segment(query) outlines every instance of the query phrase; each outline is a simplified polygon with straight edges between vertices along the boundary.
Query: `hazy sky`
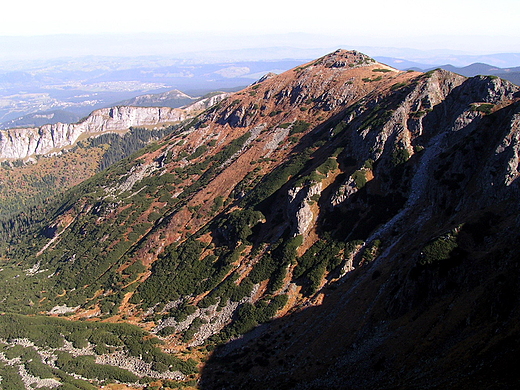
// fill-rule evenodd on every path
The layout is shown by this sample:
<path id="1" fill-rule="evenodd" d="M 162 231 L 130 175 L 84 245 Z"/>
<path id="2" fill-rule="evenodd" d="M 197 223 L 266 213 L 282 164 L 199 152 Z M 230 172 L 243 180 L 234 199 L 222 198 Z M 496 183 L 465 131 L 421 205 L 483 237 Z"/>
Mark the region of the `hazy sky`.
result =
<path id="1" fill-rule="evenodd" d="M 150 0 L 137 2 L 128 0 L 89 0 L 81 3 L 68 0 L 6 1 L 2 6 L 2 19 L 0 23 L 0 36 L 30 36 L 56 34 L 152 33 L 203 33 L 201 37 L 217 44 L 219 35 L 236 35 L 286 33 L 301 32 L 333 36 L 353 45 L 374 45 L 433 49 L 442 48 L 458 50 L 489 52 L 520 52 L 520 0 L 416 0 L 320 1 L 298 1 L 266 0 L 249 2 L 241 0 L 182 0 Z M 302 47 L 318 43 L 301 40 Z"/>

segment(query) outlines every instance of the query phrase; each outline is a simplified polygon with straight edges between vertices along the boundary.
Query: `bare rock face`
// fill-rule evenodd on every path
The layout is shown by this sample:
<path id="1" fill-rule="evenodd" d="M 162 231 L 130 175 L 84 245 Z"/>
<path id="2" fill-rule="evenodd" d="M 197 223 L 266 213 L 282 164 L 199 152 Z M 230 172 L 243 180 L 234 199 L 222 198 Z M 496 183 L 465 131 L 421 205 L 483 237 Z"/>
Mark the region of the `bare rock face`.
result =
<path id="1" fill-rule="evenodd" d="M 368 56 L 360 52 L 354 50 L 350 51 L 338 50 L 333 53 L 328 55 L 323 58 L 323 65 L 328 68 L 341 68 L 345 67 L 350 68 L 371 65 L 376 61 Z"/>
<path id="2" fill-rule="evenodd" d="M 199 100 L 189 105 L 184 107 L 184 110 L 190 113 L 204 110 L 218 103 L 230 95 L 230 93 L 223 92 Z"/>
<path id="3" fill-rule="evenodd" d="M 303 235 L 309 231 L 315 220 L 315 216 L 311 208 L 312 200 L 312 196 L 321 194 L 322 188 L 321 182 L 310 186 L 300 187 L 296 187 L 288 191 L 289 203 L 287 210 L 289 215 L 293 223 L 292 236 Z"/>
<path id="4" fill-rule="evenodd" d="M 0 159 L 22 159 L 37 154 L 48 154 L 75 143 L 82 134 L 92 135 L 113 131 L 126 130 L 132 126 L 155 125 L 161 123 L 176 122 L 187 118 L 188 114 L 182 110 L 165 107 L 135 107 L 119 106 L 95 111 L 84 120 L 74 124 L 65 124 L 59 123 L 51 125 L 45 125 L 38 128 L 26 128 L 12 129 L 0 131 Z"/>

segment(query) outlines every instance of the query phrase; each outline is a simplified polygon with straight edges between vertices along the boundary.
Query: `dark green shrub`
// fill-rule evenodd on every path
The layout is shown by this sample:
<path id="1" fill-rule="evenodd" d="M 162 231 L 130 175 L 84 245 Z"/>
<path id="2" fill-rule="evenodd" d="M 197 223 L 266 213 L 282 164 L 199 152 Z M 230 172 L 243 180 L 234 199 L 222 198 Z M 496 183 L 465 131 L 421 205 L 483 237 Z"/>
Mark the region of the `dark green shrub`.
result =
<path id="1" fill-rule="evenodd" d="M 147 218 L 148 222 L 152 222 L 152 223 L 158 220 L 162 215 L 159 213 L 154 211 L 149 214 Z"/>
<path id="2" fill-rule="evenodd" d="M 378 255 L 380 250 L 381 242 L 381 241 L 376 239 L 369 245 L 371 246 L 366 247 L 361 258 L 365 261 L 370 262 L 374 260 Z"/>
<path id="3" fill-rule="evenodd" d="M 367 169 L 371 169 L 372 171 L 373 167 L 374 161 L 373 159 L 368 159 L 368 161 L 367 159 L 363 165 L 363 167 Z"/>
<path id="4" fill-rule="evenodd" d="M 308 130 L 311 124 L 302 120 L 296 120 L 293 124 L 290 131 L 290 135 L 296 134 L 298 133 L 302 133 Z"/>
<path id="5" fill-rule="evenodd" d="M 470 109 L 473 111 L 481 112 L 487 115 L 491 114 L 494 107 L 494 105 L 489 103 L 482 103 L 478 104 L 472 104 Z"/>
<path id="6" fill-rule="evenodd" d="M 209 307 L 218 303 L 218 298 L 212 295 L 206 295 L 205 297 L 198 302 L 197 306 L 200 308 L 205 308 Z"/>
<path id="7" fill-rule="evenodd" d="M 317 168 L 317 171 L 325 175 L 329 172 L 332 171 L 336 170 L 338 168 L 338 164 L 336 159 L 334 158 L 328 158 L 325 162 Z"/>
<path id="8" fill-rule="evenodd" d="M 362 78 L 362 81 L 367 82 L 373 82 L 380 81 L 382 78 L 382 76 L 379 76 L 373 79 L 369 78 Z"/>
<path id="9" fill-rule="evenodd" d="M 407 149 L 403 148 L 396 148 L 392 153 L 392 164 L 395 166 L 399 166 L 397 165 L 404 164 L 410 157 L 410 155 Z"/>
<path id="10" fill-rule="evenodd" d="M 191 160 L 201 156 L 202 155 L 207 151 L 208 147 L 207 145 L 201 145 L 190 155 L 187 158 L 187 160 Z"/>
<path id="11" fill-rule="evenodd" d="M 167 326 L 163 328 L 157 333 L 161 336 L 165 337 L 170 335 L 174 333 L 175 333 L 176 329 L 174 326 Z"/>
<path id="12" fill-rule="evenodd" d="M 218 225 L 219 230 L 221 233 L 231 245 L 233 248 L 239 242 L 248 242 L 248 237 L 251 236 L 253 227 L 265 218 L 261 212 L 248 209 L 244 209 L 242 210 L 236 210 L 229 214 L 220 221 Z"/>
<path id="13" fill-rule="evenodd" d="M 401 83 L 396 83 L 391 86 L 391 90 L 394 91 L 395 91 L 407 85 L 409 85 L 405 82 L 399 82 Z"/>
<path id="14" fill-rule="evenodd" d="M 456 236 L 453 232 L 451 232 L 436 239 L 426 245 L 421 252 L 420 261 L 419 261 L 421 265 L 432 264 L 437 262 L 444 261 L 449 259 L 452 253 L 458 246 Z"/>
<path id="15" fill-rule="evenodd" d="M 366 174 L 364 170 L 356 170 L 352 175 L 352 177 L 355 182 L 357 188 L 360 189 L 364 187 L 366 185 L 367 181 Z"/>

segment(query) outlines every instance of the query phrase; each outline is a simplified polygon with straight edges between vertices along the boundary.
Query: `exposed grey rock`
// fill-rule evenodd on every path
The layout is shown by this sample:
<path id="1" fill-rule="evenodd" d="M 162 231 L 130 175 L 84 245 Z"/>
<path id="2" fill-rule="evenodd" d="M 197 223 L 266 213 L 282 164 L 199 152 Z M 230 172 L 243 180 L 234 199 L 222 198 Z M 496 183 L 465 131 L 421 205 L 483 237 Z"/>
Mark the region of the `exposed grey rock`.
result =
<path id="1" fill-rule="evenodd" d="M 265 144 L 264 149 L 268 150 L 268 151 L 265 156 L 265 157 L 269 157 L 272 153 L 273 151 L 277 149 L 280 144 L 290 133 L 290 128 L 277 128 L 272 132 L 270 140 Z"/>
<path id="2" fill-rule="evenodd" d="M 218 103 L 230 95 L 230 93 L 223 92 L 218 94 L 201 99 L 197 101 L 186 106 L 182 107 L 187 113 L 193 113 L 199 111 L 204 110 Z"/>
<path id="3" fill-rule="evenodd" d="M 314 222 L 315 217 L 312 211 L 310 203 L 313 196 L 321 193 L 322 189 L 322 184 L 319 182 L 313 185 L 302 187 L 295 187 L 288 191 L 288 197 L 289 197 L 287 210 L 289 217 L 292 221 L 292 235 L 294 236 L 306 234 Z"/>
<path id="4" fill-rule="evenodd" d="M 169 370 L 160 373 L 152 369 L 152 363 L 147 363 L 141 359 L 119 351 L 110 354 L 100 355 L 96 355 L 96 363 L 101 364 L 106 364 L 128 370 L 129 371 L 140 377 L 148 376 L 149 377 L 159 379 L 163 379 L 182 380 L 186 378 L 180 371 L 169 371 Z"/>
<path id="5" fill-rule="evenodd" d="M 70 313 L 74 312 L 79 309 L 80 306 L 73 307 L 69 307 L 65 305 L 60 305 L 62 306 L 56 306 L 51 309 L 48 313 L 48 314 L 52 315 L 56 315 Z"/>
<path id="6" fill-rule="evenodd" d="M 155 125 L 161 123 L 168 123 L 177 122 L 187 118 L 188 114 L 184 110 L 165 107 L 132 107 L 120 106 L 96 110 L 83 121 L 73 124 L 67 124 L 59 123 L 51 125 L 45 125 L 38 128 L 19 128 L 0 131 L 0 159 L 22 159 L 34 155 L 43 155 L 57 152 L 62 148 L 73 145 L 83 134 L 92 136 L 108 132 L 127 130 L 133 126 Z"/>

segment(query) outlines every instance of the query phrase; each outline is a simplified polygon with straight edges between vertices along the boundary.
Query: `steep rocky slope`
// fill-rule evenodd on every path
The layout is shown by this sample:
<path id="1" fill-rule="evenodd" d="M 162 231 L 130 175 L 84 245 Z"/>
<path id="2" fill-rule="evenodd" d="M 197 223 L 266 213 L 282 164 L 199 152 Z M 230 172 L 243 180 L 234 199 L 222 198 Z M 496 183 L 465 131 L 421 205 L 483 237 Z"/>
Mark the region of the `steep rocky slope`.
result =
<path id="1" fill-rule="evenodd" d="M 330 388 L 366 389 L 411 388 L 516 388 L 520 380 L 512 362 L 518 361 L 519 320 L 518 227 L 518 136 L 520 122 L 519 89 L 506 81 L 481 77 L 467 79 L 445 71 L 435 71 L 420 77 L 389 99 L 377 99 L 377 108 L 387 111 L 386 120 L 374 126 L 346 114 L 348 139 L 338 159 L 365 173 L 366 183 L 357 181 L 354 175 L 337 181 L 328 194 L 321 192 L 320 230 L 330 230 L 343 239 L 362 238 L 365 249 L 346 261 L 340 274 L 351 271 L 335 283 L 325 286 L 317 306 L 304 305 L 298 310 L 256 330 L 254 336 L 233 342 L 219 349 L 207 365 L 203 377 L 203 388 L 290 388 L 307 389 Z"/>
<path id="2" fill-rule="evenodd" d="M 155 125 L 159 123 L 171 123 L 180 121 L 188 117 L 183 110 L 164 107 L 134 107 L 118 106 L 95 111 L 85 119 L 76 124 L 66 124 L 60 123 L 49 125 L 44 125 L 38 128 L 19 128 L 0 131 L 0 159 L 21 159 L 38 154 L 42 155 L 58 151 L 65 147 L 73 145 L 81 136 L 91 136 L 112 131 L 123 131 L 133 126 Z"/>
<path id="3" fill-rule="evenodd" d="M 339 51 L 279 75 L 271 75 L 218 103 L 159 142 L 76 187 L 39 214 L 37 209 L 18 230 L 4 224 L 3 277 L 10 282 L 0 287 L 0 310 L 25 314 L 67 315 L 71 320 L 85 319 L 135 323 L 162 340 L 163 350 L 199 362 L 201 388 L 429 388 L 512 387 L 519 380 L 508 364 L 518 356 L 518 270 L 516 253 L 518 238 L 518 146 L 520 88 L 506 81 L 489 77 L 467 78 L 442 70 L 423 73 L 398 71 L 357 52 Z M 177 377 L 160 374 L 178 371 L 179 361 L 163 366 L 165 358 L 147 356 L 151 378 L 164 388 L 177 386 L 169 380 L 187 382 L 198 377 L 186 366 Z M 98 347 L 85 354 L 123 369 L 129 365 L 112 357 L 119 353 L 131 360 L 131 346 L 115 351 Z"/>

